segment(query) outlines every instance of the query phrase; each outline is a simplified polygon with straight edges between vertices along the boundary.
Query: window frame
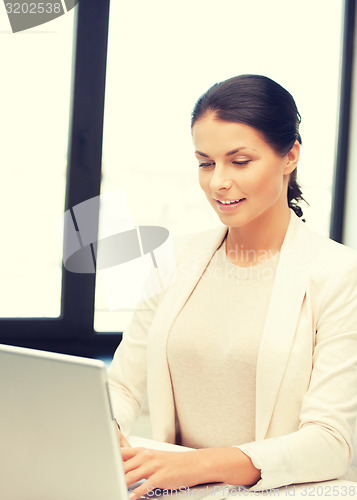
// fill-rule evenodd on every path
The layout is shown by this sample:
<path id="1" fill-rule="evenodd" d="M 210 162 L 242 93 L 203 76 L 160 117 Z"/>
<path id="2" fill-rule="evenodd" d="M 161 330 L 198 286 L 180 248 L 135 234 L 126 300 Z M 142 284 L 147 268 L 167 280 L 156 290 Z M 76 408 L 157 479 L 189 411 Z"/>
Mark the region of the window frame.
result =
<path id="1" fill-rule="evenodd" d="M 331 207 L 330 228 L 329 237 L 339 243 L 343 243 L 343 237 L 345 214 L 345 207 L 346 189 L 350 135 L 352 96 L 352 90 L 353 70 L 357 54 L 354 54 L 354 47 L 356 35 L 356 0 L 345 0 L 344 5 L 342 36 L 343 35 L 340 68 L 339 120 L 338 126 L 335 162 L 332 185 L 332 200 Z"/>

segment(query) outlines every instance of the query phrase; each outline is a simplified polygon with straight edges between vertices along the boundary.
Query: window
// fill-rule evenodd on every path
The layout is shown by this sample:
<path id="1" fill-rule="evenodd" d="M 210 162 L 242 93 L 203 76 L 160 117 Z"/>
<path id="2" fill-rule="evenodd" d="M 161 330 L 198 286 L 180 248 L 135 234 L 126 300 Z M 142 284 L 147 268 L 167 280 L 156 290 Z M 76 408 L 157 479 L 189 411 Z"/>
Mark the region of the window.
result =
<path id="1" fill-rule="evenodd" d="M 2 193 L 1 197 L 2 233 L 0 268 L 0 317 L 58 317 L 61 313 L 62 248 L 59 221 L 64 208 L 71 79 L 73 32 L 73 12 L 31 30 L 13 34 L 6 19 L 2 25 L 7 30 L 0 33 L 1 55 L 1 137 L 0 160 L 2 167 Z"/>
<path id="2" fill-rule="evenodd" d="M 165 0 L 154 0 L 149 3 L 142 0 L 138 2 L 111 2 L 104 133 L 102 193 L 124 188 L 137 225 L 162 225 L 175 234 L 187 233 L 220 225 L 219 221 L 198 187 L 196 161 L 193 154 L 190 131 L 190 114 L 197 98 L 212 84 L 240 73 L 260 73 L 275 79 L 293 94 L 302 117 L 301 132 L 303 144 L 298 174 L 304 196 L 311 206 L 302 205 L 309 226 L 327 236 L 329 227 L 339 92 L 339 76 L 343 1 L 326 4 L 323 0 L 294 2 L 283 0 L 273 0 L 269 2 L 252 2 L 224 0 L 219 3 L 205 0 L 185 1 L 174 4 Z M 116 331 L 124 329 L 133 311 L 109 311 L 101 290 L 97 285 L 95 324 L 96 331 Z"/>

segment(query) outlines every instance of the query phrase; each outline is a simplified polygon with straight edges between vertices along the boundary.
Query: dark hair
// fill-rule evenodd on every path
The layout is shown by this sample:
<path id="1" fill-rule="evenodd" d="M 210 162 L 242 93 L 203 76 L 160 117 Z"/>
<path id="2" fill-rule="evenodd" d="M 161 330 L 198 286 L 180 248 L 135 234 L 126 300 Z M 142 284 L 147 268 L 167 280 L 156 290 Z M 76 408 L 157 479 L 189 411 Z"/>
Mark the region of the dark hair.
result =
<path id="1" fill-rule="evenodd" d="M 291 94 L 276 82 L 267 77 L 260 75 L 247 74 L 234 77 L 214 85 L 197 100 L 192 114 L 191 127 L 200 118 L 210 111 L 215 112 L 218 119 L 223 121 L 241 123 L 251 126 L 262 133 L 266 141 L 274 150 L 278 154 L 285 155 L 290 151 L 296 140 L 301 144 L 302 143 L 299 131 L 301 117 Z M 290 175 L 287 194 L 289 207 L 301 218 L 303 214 L 302 209 L 296 202 L 304 201 L 308 204 L 304 198 L 296 177 L 296 168 Z"/>

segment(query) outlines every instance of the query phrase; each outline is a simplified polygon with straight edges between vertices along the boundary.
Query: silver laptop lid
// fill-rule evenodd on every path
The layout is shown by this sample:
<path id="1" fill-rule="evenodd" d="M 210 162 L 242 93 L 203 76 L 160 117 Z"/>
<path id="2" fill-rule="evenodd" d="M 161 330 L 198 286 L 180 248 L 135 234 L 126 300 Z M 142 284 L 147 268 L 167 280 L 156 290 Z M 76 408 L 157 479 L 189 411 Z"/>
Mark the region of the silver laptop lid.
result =
<path id="1" fill-rule="evenodd" d="M 0 345 L 0 495 L 2 500 L 126 500 L 128 495 L 114 420 L 111 411 L 104 362 L 28 349 Z"/>

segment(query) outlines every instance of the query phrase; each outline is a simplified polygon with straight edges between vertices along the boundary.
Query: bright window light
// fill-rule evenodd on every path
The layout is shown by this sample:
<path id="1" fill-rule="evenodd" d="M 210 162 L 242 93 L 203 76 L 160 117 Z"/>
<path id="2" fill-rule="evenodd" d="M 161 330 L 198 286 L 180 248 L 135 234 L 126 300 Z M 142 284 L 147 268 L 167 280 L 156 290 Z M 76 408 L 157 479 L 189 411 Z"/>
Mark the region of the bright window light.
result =
<path id="1" fill-rule="evenodd" d="M 0 317 L 56 317 L 60 316 L 61 294 L 62 251 L 59 227 L 59 221 L 64 209 L 65 185 L 70 97 L 74 15 L 73 11 L 51 22 L 26 31 L 13 34 L 3 5 L 1 9 L 0 28 L 1 79 L 0 107 L 1 111 L 0 132 L 1 140 L 0 157 L 2 192 L 0 200 L 1 212 L 2 241 L 0 253 Z"/>
<path id="2" fill-rule="evenodd" d="M 301 132 L 303 144 L 298 176 L 304 195 L 311 207 L 301 204 L 308 224 L 313 230 L 328 235 L 331 204 L 331 192 L 336 139 L 341 55 L 342 1 L 306 0 L 259 0 L 248 2 L 244 0 L 184 0 L 175 3 L 164 0 L 140 0 L 136 2 L 111 2 L 104 137 L 102 193 L 124 188 L 137 225 L 162 225 L 174 235 L 195 232 L 219 225 L 219 221 L 199 187 L 197 179 L 197 163 L 194 157 L 190 129 L 190 115 L 196 99 L 214 83 L 242 73 L 256 73 L 268 76 L 282 85 L 294 96 L 302 117 Z M 98 284 L 96 292 L 95 330 L 100 331 L 122 331 L 131 319 L 134 310 L 110 311 Z"/>

